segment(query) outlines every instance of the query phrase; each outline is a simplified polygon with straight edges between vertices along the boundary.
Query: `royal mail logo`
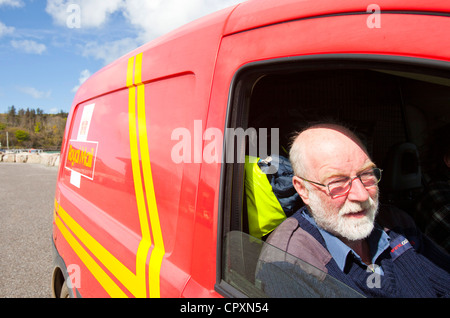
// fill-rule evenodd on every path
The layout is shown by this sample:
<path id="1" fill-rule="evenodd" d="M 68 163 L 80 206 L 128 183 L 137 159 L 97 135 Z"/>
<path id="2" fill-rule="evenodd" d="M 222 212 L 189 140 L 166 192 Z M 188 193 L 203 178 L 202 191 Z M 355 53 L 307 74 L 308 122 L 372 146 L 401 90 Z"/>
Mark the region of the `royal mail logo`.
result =
<path id="1" fill-rule="evenodd" d="M 98 142 L 71 140 L 69 142 L 69 148 L 67 158 L 65 164 L 65 168 L 74 171 L 91 180 L 94 178 L 95 165 L 98 147 Z"/>

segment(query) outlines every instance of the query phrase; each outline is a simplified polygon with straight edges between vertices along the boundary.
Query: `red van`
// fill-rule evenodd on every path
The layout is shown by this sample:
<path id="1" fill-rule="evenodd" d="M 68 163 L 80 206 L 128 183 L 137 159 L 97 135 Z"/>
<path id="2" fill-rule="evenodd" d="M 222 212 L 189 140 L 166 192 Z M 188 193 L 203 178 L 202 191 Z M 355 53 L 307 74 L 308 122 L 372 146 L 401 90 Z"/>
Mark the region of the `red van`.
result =
<path id="1" fill-rule="evenodd" d="M 450 123 L 450 2 L 443 0 L 378 0 L 375 4 L 370 1 L 294 0 L 250 0 L 195 21 L 137 49 L 96 73 L 78 89 L 69 115 L 63 142 L 55 200 L 53 230 L 54 264 L 52 287 L 55 297 L 262 297 L 266 294 L 255 274 L 265 234 L 253 235 L 251 229 L 256 226 L 248 215 L 248 185 L 245 174 L 245 156 L 286 155 L 291 134 L 307 122 L 332 118 L 346 123 L 359 133 L 377 165 L 384 169 L 380 198 L 413 214 L 427 176 L 420 160 L 432 132 Z M 352 292 L 342 283 L 338 288 L 346 295 Z M 326 279 L 313 284 L 330 284 Z M 253 149 L 255 137 L 260 145 Z"/>

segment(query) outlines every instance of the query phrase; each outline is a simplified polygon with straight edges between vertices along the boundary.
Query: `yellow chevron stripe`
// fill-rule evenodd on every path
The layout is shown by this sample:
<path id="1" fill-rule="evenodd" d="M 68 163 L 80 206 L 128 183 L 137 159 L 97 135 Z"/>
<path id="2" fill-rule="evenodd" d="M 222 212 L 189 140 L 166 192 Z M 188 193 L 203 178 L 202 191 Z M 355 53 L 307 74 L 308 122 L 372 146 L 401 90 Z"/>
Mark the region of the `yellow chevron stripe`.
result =
<path id="1" fill-rule="evenodd" d="M 139 114 L 136 114 L 136 88 L 133 81 L 133 74 L 135 58 L 133 57 L 129 59 L 127 74 L 127 84 L 129 88 L 129 125 L 130 145 L 132 168 L 135 192 L 141 229 L 142 239 L 139 245 L 137 253 L 137 274 L 142 275 L 144 284 L 142 289 L 147 297 L 145 279 L 147 254 L 151 245 L 151 238 L 148 223 L 148 218 L 147 209 L 145 203 L 145 198 L 142 183 L 142 177 L 139 156 L 139 148 L 137 134 L 137 127 L 136 120 L 141 121 Z M 138 72 L 138 68 L 136 68 L 136 73 Z"/>
<path id="2" fill-rule="evenodd" d="M 70 232 L 63 223 L 59 217 L 55 216 L 55 223 L 65 239 L 79 257 L 88 269 L 93 275 L 110 296 L 116 298 L 123 298 L 127 296 L 117 285 L 104 271 L 97 263 L 81 245 Z M 62 209 L 60 208 L 58 214 Z"/>
<path id="3" fill-rule="evenodd" d="M 142 82 L 142 64 L 143 54 L 136 55 L 135 76 L 135 85 L 137 85 L 138 131 L 139 131 L 140 149 L 141 158 L 147 204 L 150 217 L 150 221 L 154 242 L 154 247 L 151 254 L 149 268 L 149 285 L 150 297 L 160 297 L 160 271 L 163 257 L 165 252 L 157 206 L 154 189 L 151 165 L 149 154 L 148 141 L 146 112 L 145 105 L 145 88 Z M 146 230 L 148 230 L 148 223 L 146 223 L 147 227 Z M 142 229 L 145 226 L 141 224 Z"/>

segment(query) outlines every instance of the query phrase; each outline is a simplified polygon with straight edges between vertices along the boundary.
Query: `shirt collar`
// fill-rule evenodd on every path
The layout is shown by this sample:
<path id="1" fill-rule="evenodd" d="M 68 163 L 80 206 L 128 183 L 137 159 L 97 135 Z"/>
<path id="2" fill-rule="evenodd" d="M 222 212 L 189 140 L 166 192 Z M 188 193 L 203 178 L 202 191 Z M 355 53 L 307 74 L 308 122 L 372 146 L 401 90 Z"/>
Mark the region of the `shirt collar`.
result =
<path id="1" fill-rule="evenodd" d="M 328 250 L 340 269 L 344 271 L 345 266 L 349 253 L 352 253 L 360 263 L 366 266 L 362 261 L 358 254 L 356 253 L 338 238 L 332 234 L 318 226 L 312 216 L 304 209 L 301 214 L 314 226 L 318 229 L 324 240 Z M 378 257 L 390 246 L 389 243 L 390 238 L 384 230 L 380 226 L 375 223 L 374 229 L 369 236 L 367 241 L 370 249 L 370 253 L 372 256 L 372 264 L 375 264 Z"/>

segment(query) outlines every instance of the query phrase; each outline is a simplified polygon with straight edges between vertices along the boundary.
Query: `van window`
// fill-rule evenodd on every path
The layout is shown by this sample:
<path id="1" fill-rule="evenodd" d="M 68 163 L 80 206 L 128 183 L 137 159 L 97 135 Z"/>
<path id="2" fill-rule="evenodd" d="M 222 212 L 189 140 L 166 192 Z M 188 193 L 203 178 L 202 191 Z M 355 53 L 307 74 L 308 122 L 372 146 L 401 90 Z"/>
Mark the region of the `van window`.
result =
<path id="1" fill-rule="evenodd" d="M 419 59 L 379 57 L 372 56 L 367 61 L 360 57 L 340 59 L 334 56 L 330 58 L 302 58 L 286 61 L 280 60 L 248 65 L 236 74 L 229 106 L 228 127 L 254 131 L 254 136 L 246 139 L 244 148 L 225 149 L 224 153 L 232 151 L 236 158 L 254 156 L 263 171 L 268 161 L 288 159 L 290 140 L 295 133 L 311 123 L 332 120 L 344 124 L 355 132 L 365 144 L 374 162 L 384 171 L 380 187 L 380 203 L 393 205 L 409 213 L 425 233 L 430 218 L 417 208 L 433 176 L 427 165 L 430 145 L 435 131 L 450 124 L 450 68 L 448 63 Z M 226 165 L 222 180 L 222 219 L 220 256 L 221 260 L 218 281 L 220 287 L 224 284 L 231 285 L 241 293 L 253 297 L 270 295 L 257 275 L 262 265 L 261 250 L 275 249 L 263 242 L 279 222 L 261 236 L 253 235 L 252 228 L 255 217 L 248 213 L 269 215 L 276 205 L 261 205 L 258 210 L 248 202 L 248 193 L 256 193 L 246 181 L 246 163 L 238 162 Z M 342 296 L 341 292 L 353 294 L 325 274 L 326 279 L 320 280 L 293 265 L 288 272 L 284 272 L 282 267 L 273 267 L 273 275 L 283 281 L 288 281 L 293 284 L 288 293 L 269 296 L 323 296 L 331 290 Z M 278 198 L 284 218 L 291 216 L 293 206 L 297 209 L 303 204 L 300 198 L 294 198 L 295 205 L 288 206 Z M 268 184 L 275 185 L 274 174 L 267 174 Z M 256 226 L 264 226 L 268 223 L 260 218 Z M 283 251 L 277 251 L 281 258 L 288 258 Z M 279 217 L 280 207 L 274 214 Z M 301 259 L 290 263 L 300 264 Z"/>
<path id="2" fill-rule="evenodd" d="M 315 297 L 335 297 L 360 298 L 362 295 L 313 266 L 271 245 L 239 231 L 233 231 L 228 233 L 225 240 L 224 257 L 227 261 L 224 270 L 224 281 L 234 287 L 247 296 L 252 298 L 265 297 L 281 298 L 294 297 L 308 298 Z"/>

